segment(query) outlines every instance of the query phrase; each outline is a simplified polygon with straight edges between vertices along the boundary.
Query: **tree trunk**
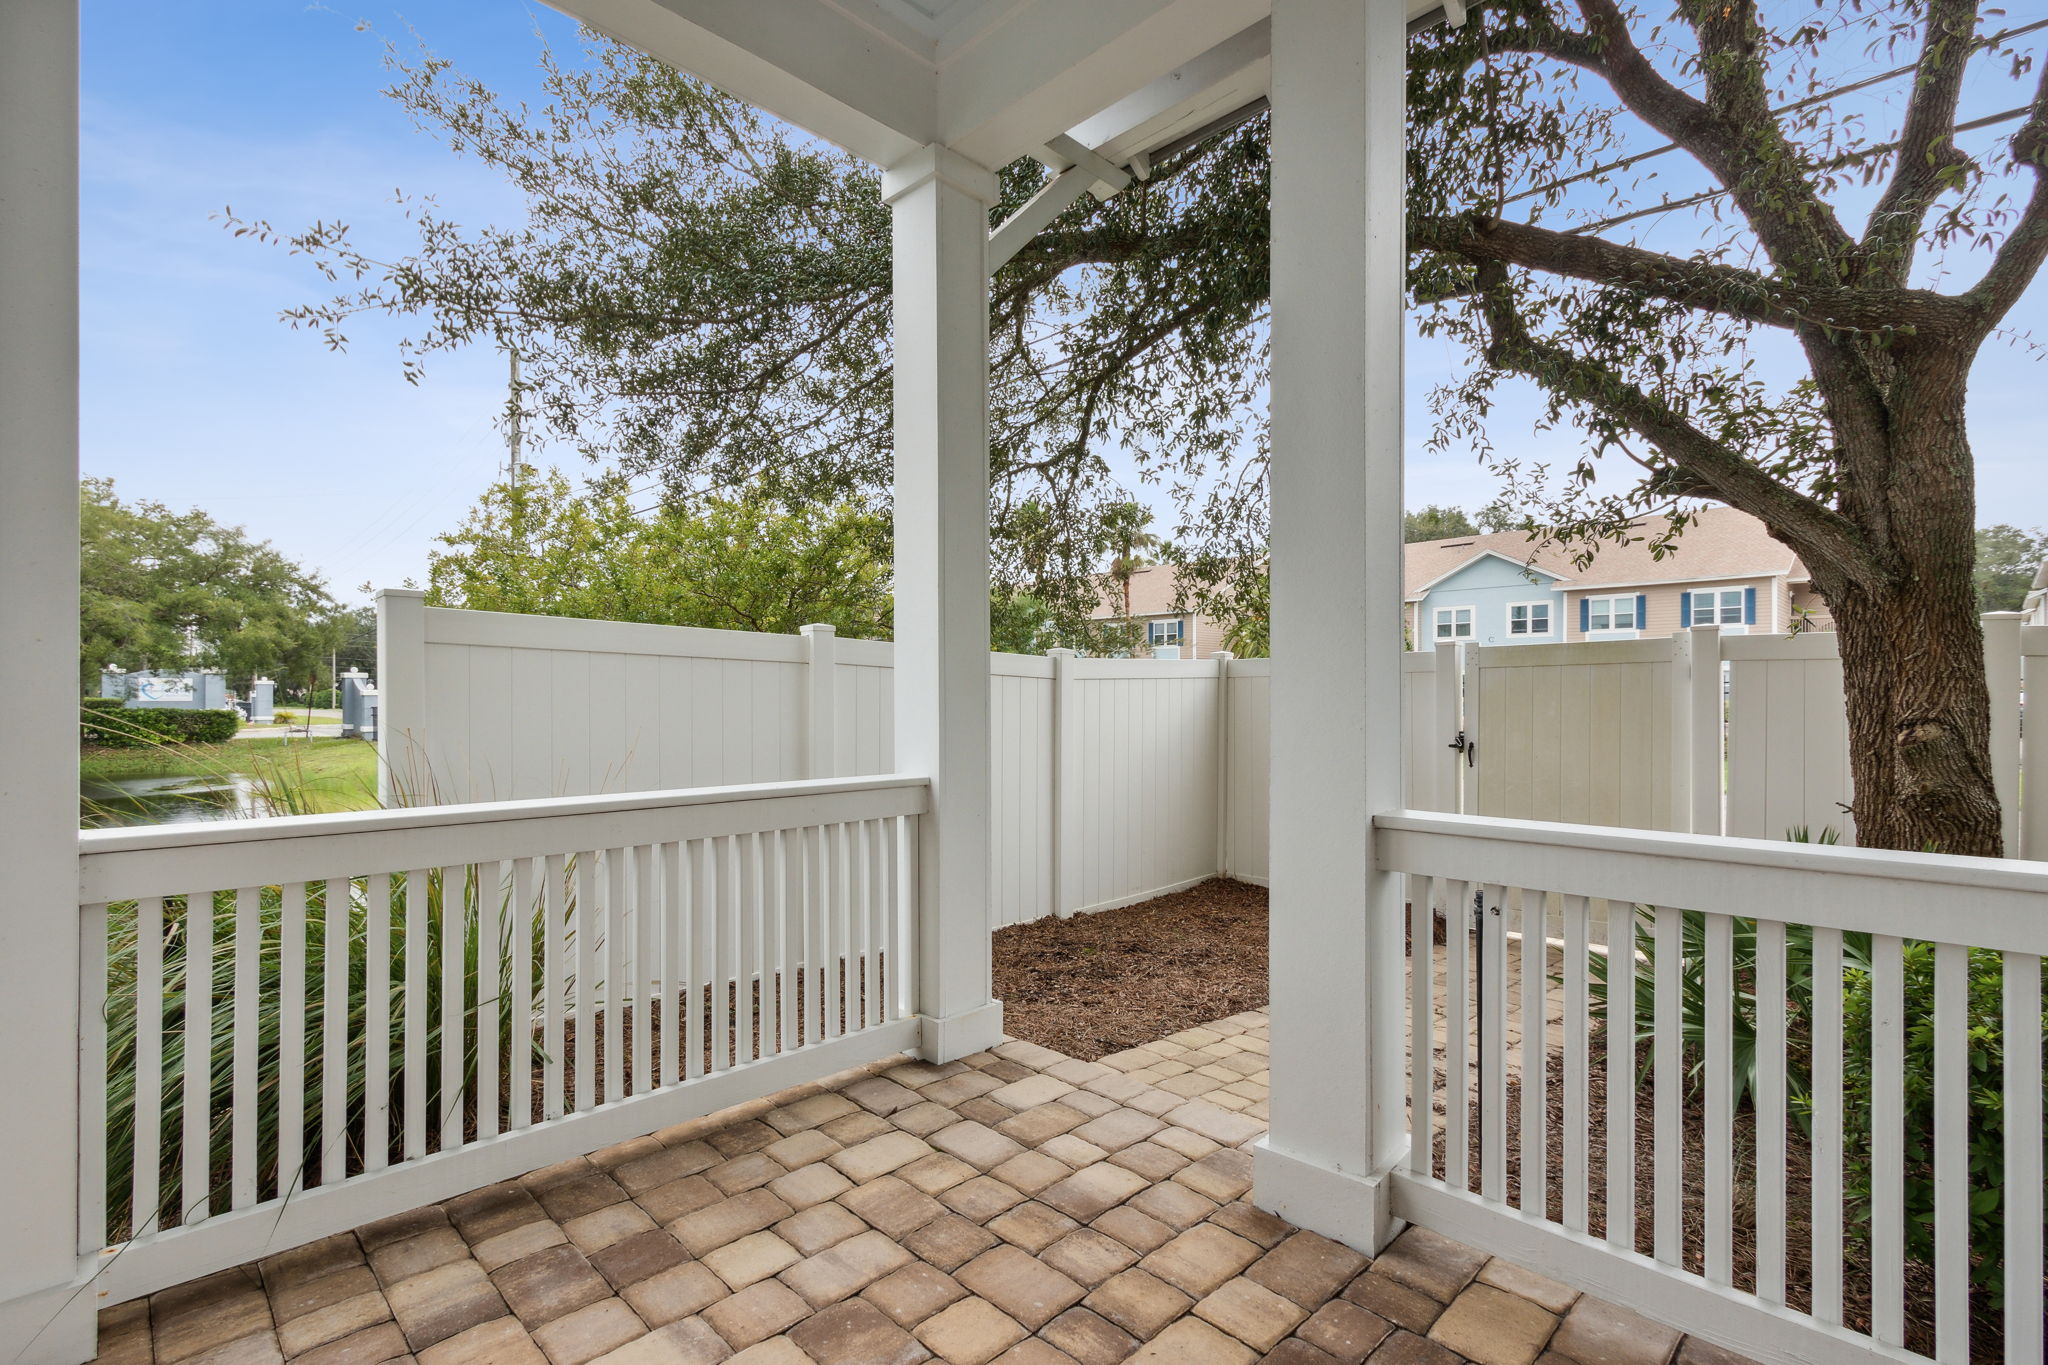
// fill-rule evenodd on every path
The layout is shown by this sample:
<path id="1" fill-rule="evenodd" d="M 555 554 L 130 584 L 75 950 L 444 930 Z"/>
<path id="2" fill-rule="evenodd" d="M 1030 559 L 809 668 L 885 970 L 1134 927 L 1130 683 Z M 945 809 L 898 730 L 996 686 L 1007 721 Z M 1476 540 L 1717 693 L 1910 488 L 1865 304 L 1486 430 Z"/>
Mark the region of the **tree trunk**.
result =
<path id="1" fill-rule="evenodd" d="M 1879 526 L 1889 573 L 1877 588 L 1848 582 L 1813 565 L 1817 585 L 1832 611 L 1844 673 L 1856 838 L 1860 846 L 1969 855 L 2002 856 L 2001 815 L 1989 758 L 1990 722 L 1983 639 L 1972 579 L 1975 513 L 1973 469 L 1963 422 L 1967 357 L 1948 356 L 1902 364 L 1890 400 L 1889 459 L 1845 462 L 1847 468 L 1889 468 L 1884 488 L 1845 488 L 1844 507 L 1866 527 Z"/>

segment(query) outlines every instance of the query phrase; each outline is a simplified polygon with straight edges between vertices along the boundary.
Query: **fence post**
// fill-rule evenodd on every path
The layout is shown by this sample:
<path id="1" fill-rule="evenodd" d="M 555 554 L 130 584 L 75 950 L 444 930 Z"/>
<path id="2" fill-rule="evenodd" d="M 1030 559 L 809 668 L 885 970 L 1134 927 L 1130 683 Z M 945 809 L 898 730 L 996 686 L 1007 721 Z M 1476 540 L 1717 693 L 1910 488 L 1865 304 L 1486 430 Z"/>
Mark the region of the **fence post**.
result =
<path id="1" fill-rule="evenodd" d="M 837 698 L 836 627 L 830 624 L 807 624 L 799 627 L 806 644 L 805 771 L 806 778 L 820 779 L 838 776 L 836 741 Z"/>
<path id="2" fill-rule="evenodd" d="M 1079 712 L 1074 703 L 1073 649 L 1056 648 L 1046 651 L 1053 664 L 1052 697 L 1052 725 L 1053 745 L 1050 813 L 1053 857 L 1052 910 L 1057 918 L 1068 918 L 1079 905 L 1078 868 L 1082 783 L 1080 772 Z"/>
<path id="3" fill-rule="evenodd" d="M 1990 754 L 1996 794 L 2001 806 L 2002 845 L 2008 858 L 2020 856 L 2020 761 L 2021 629 L 2026 617 L 2022 611 L 1987 612 L 1982 619 L 1990 710 Z"/>
<path id="4" fill-rule="evenodd" d="M 2021 632 L 2022 685 L 2033 682 L 2042 684 L 2036 696 L 2048 697 L 2048 626 L 2023 624 Z M 2021 856 L 2034 860 L 2048 860 L 2048 794 L 2029 801 L 2023 795 L 2021 803 Z M 2023 770 L 2048 781 L 2048 727 L 2038 722 L 2023 731 L 2021 739 Z"/>
<path id="5" fill-rule="evenodd" d="M 1673 728 L 1684 736 L 1676 768 L 1683 803 L 1673 811 L 1674 828 L 1705 834 L 1723 834 L 1723 766 L 1724 694 L 1719 624 L 1701 624 L 1676 636 L 1681 651 L 1673 671 L 1684 691 L 1680 702 L 1683 722 Z"/>
<path id="6" fill-rule="evenodd" d="M 426 741 L 426 633 L 424 591 L 405 589 L 383 589 L 376 596 L 380 709 L 378 733 L 378 796 L 382 805 L 393 806 L 403 794 L 428 797 L 433 789 L 424 746 Z"/>
<path id="7" fill-rule="evenodd" d="M 1231 857 L 1231 740 L 1230 665 L 1235 656 L 1231 651 L 1217 651 L 1211 655 L 1216 664 L 1217 719 L 1215 737 L 1217 755 L 1216 846 L 1216 871 L 1219 876 L 1229 876 Z"/>

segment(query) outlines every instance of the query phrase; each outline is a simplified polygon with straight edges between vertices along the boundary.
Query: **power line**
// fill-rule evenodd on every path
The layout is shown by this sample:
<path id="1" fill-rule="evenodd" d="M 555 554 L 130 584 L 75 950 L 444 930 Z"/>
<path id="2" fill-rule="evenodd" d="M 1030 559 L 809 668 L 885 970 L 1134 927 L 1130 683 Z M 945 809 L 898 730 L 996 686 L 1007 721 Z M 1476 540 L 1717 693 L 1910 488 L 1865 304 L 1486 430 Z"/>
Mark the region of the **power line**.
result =
<path id="1" fill-rule="evenodd" d="M 1728 188 L 1716 188 L 1683 198 L 1663 201 L 1655 205 L 1594 222 L 1566 229 L 1564 235 L 1587 235 L 1642 218 L 1697 205 L 1733 193 Z M 1846 153 L 1821 164 L 1817 169 L 1836 170 L 1897 149 L 1899 142 L 1890 142 Z M 2023 106 L 1955 125 L 1953 131 L 1958 133 L 1972 131 L 2021 118 L 2030 112 L 2032 106 Z"/>
<path id="2" fill-rule="evenodd" d="M 1619 170 L 1630 169 L 1643 162 L 1680 149 L 1680 144 L 1674 142 L 1660 145 L 1515 194 L 1502 200 L 1502 207 Z M 1775 115 L 1802 110 L 1847 94 L 1854 93 L 1918 70 L 1915 62 L 1775 107 L 1770 112 Z M 2048 18 L 2010 28 L 1976 41 L 1971 52 L 2048 27 Z M 1964 131 L 1973 126 L 1983 126 L 1981 121 L 1975 125 L 1959 125 L 1955 131 Z M 1683 202 L 1700 202 L 1696 199 Z"/>

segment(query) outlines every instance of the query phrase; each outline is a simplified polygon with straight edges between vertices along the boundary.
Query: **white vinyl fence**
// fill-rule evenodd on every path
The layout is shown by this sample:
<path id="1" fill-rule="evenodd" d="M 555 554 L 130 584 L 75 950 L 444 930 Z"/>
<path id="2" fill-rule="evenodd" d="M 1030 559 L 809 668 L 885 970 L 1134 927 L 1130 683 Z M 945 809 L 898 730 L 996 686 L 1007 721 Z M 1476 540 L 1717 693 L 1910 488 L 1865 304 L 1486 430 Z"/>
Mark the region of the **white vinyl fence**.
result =
<path id="1" fill-rule="evenodd" d="M 837 638 L 828 626 L 783 636 L 427 608 L 417 592 L 380 596 L 385 767 L 394 788 L 457 803 L 883 774 L 891 765 L 891 644 Z M 1853 841 L 1841 672 L 1832 634 L 1730 635 L 1705 626 L 1670 638 L 1489 647 L 1443 645 L 1403 656 L 1406 786 L 1409 809 L 1783 840 L 1797 828 Z M 1091 659 L 1053 650 L 1048 657 L 991 655 L 993 810 L 992 922 L 999 926 L 1128 903 L 1222 874 L 1263 883 L 1267 872 L 1268 660 Z M 1985 618 L 1994 725 L 1993 755 L 2013 853 L 2048 854 L 2048 801 L 2020 806 L 2022 669 L 2048 673 L 2048 627 L 2023 626 L 2015 613 Z M 2024 754 L 2048 772 L 2048 732 L 2034 726 Z"/>

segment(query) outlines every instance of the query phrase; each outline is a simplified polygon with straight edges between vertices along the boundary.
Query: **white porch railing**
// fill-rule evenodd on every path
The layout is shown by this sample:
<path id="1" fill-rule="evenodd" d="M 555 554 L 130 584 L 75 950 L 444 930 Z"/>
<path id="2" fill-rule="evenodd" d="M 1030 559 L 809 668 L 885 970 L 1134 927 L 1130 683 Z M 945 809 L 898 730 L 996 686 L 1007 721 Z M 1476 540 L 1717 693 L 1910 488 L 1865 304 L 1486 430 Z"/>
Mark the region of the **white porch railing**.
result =
<path id="1" fill-rule="evenodd" d="M 104 1284 L 115 1302 L 916 1046 L 915 842 L 929 787 L 918 777 L 865 778 L 82 833 L 83 1078 L 81 1250 L 113 1249 Z"/>
<path id="2" fill-rule="evenodd" d="M 1409 1036 L 1411 1146 L 1395 1182 L 1396 1213 L 1768 1361 L 1908 1360 L 1908 1299 L 1931 1300 L 1936 1360 L 1968 1362 L 1972 1282 L 2003 1268 L 2005 1359 L 2041 1361 L 2043 1298 L 2042 954 L 2048 951 L 2048 865 L 1403 812 L 1376 821 L 1380 867 L 1412 877 Z M 1590 951 L 1588 923 L 1607 901 L 1617 925 L 1637 906 L 1637 953 Z M 1867 1333 L 1845 1326 L 1845 1298 L 1868 1302 Z M 1639 1175 L 1647 1184 L 1649 1217 L 1637 1221 Z M 1563 935 L 1546 940 L 1543 914 Z"/>

